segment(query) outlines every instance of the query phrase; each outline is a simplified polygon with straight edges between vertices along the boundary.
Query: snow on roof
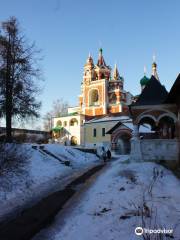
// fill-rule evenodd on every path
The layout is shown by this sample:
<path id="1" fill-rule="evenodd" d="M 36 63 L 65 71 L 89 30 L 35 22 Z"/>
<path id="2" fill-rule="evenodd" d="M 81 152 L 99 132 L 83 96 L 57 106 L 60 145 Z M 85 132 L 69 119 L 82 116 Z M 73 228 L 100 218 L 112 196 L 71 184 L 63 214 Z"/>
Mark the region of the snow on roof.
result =
<path id="1" fill-rule="evenodd" d="M 116 125 L 112 127 L 107 133 L 107 134 L 111 134 L 117 129 L 120 127 L 122 128 L 124 127 L 128 128 L 132 131 L 134 130 L 134 126 L 133 125 L 132 120 L 124 120 L 124 121 L 122 120 L 115 124 Z M 142 133 L 149 133 L 153 132 L 151 130 L 151 126 L 147 124 L 143 124 L 145 125 L 141 125 L 139 128 L 139 132 Z"/>
<path id="2" fill-rule="evenodd" d="M 96 123 L 101 122 L 116 121 L 125 121 L 132 120 L 127 116 L 113 116 L 111 117 L 107 116 L 105 117 L 99 118 L 95 118 L 85 122 L 85 124 Z"/>
<path id="3" fill-rule="evenodd" d="M 145 125 L 140 125 L 139 130 L 140 133 L 150 133 L 154 131 L 151 131 L 151 126 L 147 124 L 143 124 Z M 128 123 L 124 122 L 123 121 L 123 125 L 125 125 L 127 127 L 132 130 L 135 129 L 133 127 L 133 123 L 131 122 L 126 122 Z"/>
<path id="4" fill-rule="evenodd" d="M 108 116 L 100 118 L 95 118 L 90 120 L 86 122 L 85 123 L 85 124 L 96 123 L 106 122 L 115 121 L 121 122 L 122 124 L 133 131 L 134 129 L 132 119 L 127 116 L 113 116 L 111 117 Z M 150 133 L 154 131 L 151 131 L 151 126 L 147 124 L 142 124 L 144 125 L 140 125 L 139 130 L 140 133 Z"/>
<path id="5" fill-rule="evenodd" d="M 95 118 L 85 122 L 85 124 L 96 123 L 107 122 L 112 121 L 116 121 L 120 122 L 125 126 L 133 131 L 134 130 L 133 125 L 132 119 L 127 116 L 113 116 L 111 117 L 108 116 L 100 118 Z M 140 133 L 150 133 L 154 131 L 151 131 L 151 126 L 147 124 L 142 124 L 144 125 L 140 125 L 139 130 Z"/>

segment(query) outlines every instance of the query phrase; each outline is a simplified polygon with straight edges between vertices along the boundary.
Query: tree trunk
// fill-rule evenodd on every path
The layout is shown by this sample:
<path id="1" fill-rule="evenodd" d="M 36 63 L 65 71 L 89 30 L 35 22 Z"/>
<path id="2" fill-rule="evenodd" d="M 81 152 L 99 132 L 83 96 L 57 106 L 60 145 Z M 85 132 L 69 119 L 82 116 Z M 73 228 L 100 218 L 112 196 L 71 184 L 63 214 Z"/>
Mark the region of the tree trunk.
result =
<path id="1" fill-rule="evenodd" d="M 7 110 L 6 115 L 6 142 L 10 143 L 11 141 L 12 143 L 12 122 L 11 115 Z"/>
<path id="2" fill-rule="evenodd" d="M 9 45 L 7 53 L 7 58 L 6 75 L 6 84 L 5 97 L 6 97 L 5 101 L 6 113 L 6 142 L 11 143 L 12 141 L 12 87 L 11 70 L 11 63 L 12 59 L 11 55 L 10 44 Z M 9 36 L 9 44 L 10 42 L 10 34 Z"/>
<path id="3" fill-rule="evenodd" d="M 11 141 L 12 143 L 12 94 L 11 87 L 8 80 L 7 79 L 6 88 L 7 86 L 6 91 L 6 142 L 10 143 Z"/>

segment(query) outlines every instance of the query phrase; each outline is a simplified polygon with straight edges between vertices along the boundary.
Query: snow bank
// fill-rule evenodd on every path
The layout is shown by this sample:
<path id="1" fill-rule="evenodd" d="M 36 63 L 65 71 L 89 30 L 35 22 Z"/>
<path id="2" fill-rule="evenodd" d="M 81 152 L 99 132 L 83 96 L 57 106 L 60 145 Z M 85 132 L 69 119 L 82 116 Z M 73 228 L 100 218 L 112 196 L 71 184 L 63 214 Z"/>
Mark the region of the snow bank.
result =
<path id="1" fill-rule="evenodd" d="M 63 187 L 70 180 L 77 175 L 86 170 L 94 165 L 99 164 L 99 159 L 93 154 L 84 154 L 79 151 L 69 147 L 64 147 L 57 144 L 48 144 L 44 146 L 51 152 L 56 155 L 56 154 L 64 160 L 70 160 L 72 167 L 65 166 L 56 159 L 46 154 L 41 151 L 32 148 L 32 144 L 21 144 L 21 149 L 28 154 L 29 158 L 25 163 L 23 167 L 20 172 L 13 171 L 9 171 L 5 174 L 0 176 L 0 220 L 13 211 L 18 212 L 22 206 L 28 206 L 32 204 L 44 196 Z"/>
<path id="2" fill-rule="evenodd" d="M 93 154 L 85 152 L 83 152 L 74 148 L 67 146 L 66 147 L 62 145 L 58 144 L 46 144 L 48 145 L 44 145 L 46 149 L 56 155 L 60 158 L 65 161 L 68 160 L 70 160 L 72 166 L 76 168 L 81 168 L 85 166 L 83 165 L 88 165 L 93 163 L 91 162 L 95 162 L 99 161 L 99 158 L 98 158 Z"/>

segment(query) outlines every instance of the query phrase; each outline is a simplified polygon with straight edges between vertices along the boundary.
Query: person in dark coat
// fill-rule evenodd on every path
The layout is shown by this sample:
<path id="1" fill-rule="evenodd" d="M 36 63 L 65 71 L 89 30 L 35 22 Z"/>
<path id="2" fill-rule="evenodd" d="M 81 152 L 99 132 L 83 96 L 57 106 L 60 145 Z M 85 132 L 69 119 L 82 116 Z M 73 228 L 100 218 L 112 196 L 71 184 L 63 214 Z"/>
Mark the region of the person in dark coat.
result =
<path id="1" fill-rule="evenodd" d="M 107 154 L 107 158 L 110 159 L 111 159 L 111 152 L 108 148 Z"/>
<path id="2" fill-rule="evenodd" d="M 104 147 L 102 147 L 102 157 L 104 161 L 105 162 L 106 162 L 107 156 L 107 154 Z"/>

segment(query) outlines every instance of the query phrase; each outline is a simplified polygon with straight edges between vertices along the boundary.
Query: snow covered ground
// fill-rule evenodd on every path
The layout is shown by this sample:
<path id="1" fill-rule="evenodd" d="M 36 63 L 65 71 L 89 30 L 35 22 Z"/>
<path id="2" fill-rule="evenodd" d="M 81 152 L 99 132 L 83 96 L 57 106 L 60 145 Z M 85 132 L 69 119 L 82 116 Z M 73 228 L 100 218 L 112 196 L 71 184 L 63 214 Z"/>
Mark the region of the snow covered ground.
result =
<path id="1" fill-rule="evenodd" d="M 31 144 L 23 144 L 18 151 L 26 152 L 29 158 L 24 165 L 19 171 L 15 171 L 12 169 L 8 171 L 4 174 L 0 174 L 0 220 L 13 211 L 18 211 L 23 206 L 28 206 L 39 199 L 43 196 L 51 192 L 55 191 L 64 187 L 64 185 L 77 175 L 78 175 L 85 171 L 89 168 L 95 165 L 99 164 L 99 159 L 93 154 L 88 153 L 84 153 L 70 147 L 65 147 L 58 144 L 50 144 L 44 145 L 46 149 L 64 161 L 70 160 L 71 167 L 66 166 L 61 163 L 56 159 L 46 154 L 40 150 L 33 149 Z"/>
<path id="2" fill-rule="evenodd" d="M 108 165 L 104 172 L 100 174 L 93 184 L 71 202 L 64 210 L 65 214 L 59 213 L 54 222 L 49 228 L 40 232 L 34 239 L 35 240 L 86 240 L 117 240 L 154 239 L 171 239 L 180 240 L 180 181 L 169 171 L 163 167 L 152 162 L 140 163 L 128 163 L 128 161 L 122 162 L 128 158 L 124 156 Z M 146 235 L 151 238 L 145 238 L 135 235 L 135 227 L 143 227 L 147 229 L 173 229 L 173 237 L 164 234 L 162 238 L 154 238 L 158 236 L 154 234 Z"/>

